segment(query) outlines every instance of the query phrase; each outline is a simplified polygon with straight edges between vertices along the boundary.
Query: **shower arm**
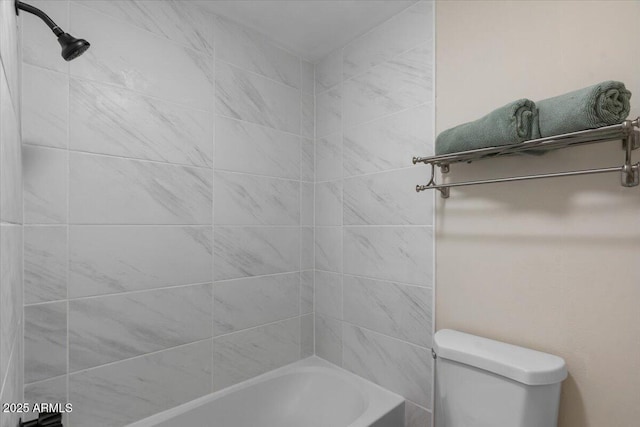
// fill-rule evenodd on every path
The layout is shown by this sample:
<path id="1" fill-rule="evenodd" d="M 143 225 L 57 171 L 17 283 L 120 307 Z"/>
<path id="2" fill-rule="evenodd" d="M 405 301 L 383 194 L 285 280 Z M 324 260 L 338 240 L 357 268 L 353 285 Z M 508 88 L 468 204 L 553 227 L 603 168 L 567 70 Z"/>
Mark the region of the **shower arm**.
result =
<path id="1" fill-rule="evenodd" d="M 60 37 L 64 32 L 48 15 L 41 10 L 35 7 L 17 0 L 15 2 L 16 15 L 19 15 L 19 10 L 24 10 L 24 11 L 35 15 L 42 19 L 50 28 L 57 37 Z"/>

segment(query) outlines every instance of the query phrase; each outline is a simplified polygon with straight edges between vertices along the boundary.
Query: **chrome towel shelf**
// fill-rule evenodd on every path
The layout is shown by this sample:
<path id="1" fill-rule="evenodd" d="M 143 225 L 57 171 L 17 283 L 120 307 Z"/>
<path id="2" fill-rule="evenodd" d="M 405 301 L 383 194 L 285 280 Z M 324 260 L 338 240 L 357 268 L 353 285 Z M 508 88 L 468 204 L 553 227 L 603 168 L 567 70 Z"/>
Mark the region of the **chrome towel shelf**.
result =
<path id="1" fill-rule="evenodd" d="M 423 163 L 431 166 L 431 178 L 427 184 L 415 186 L 417 192 L 432 189 L 438 190 L 443 198 L 449 197 L 451 187 L 465 186 L 536 179 L 617 172 L 621 174 L 621 185 L 625 187 L 639 186 L 640 178 L 640 163 L 631 164 L 632 151 L 640 147 L 640 117 L 633 120 L 628 120 L 620 124 L 588 130 L 547 137 L 504 146 L 485 148 L 449 154 L 426 157 L 413 157 L 413 164 Z M 439 184 L 435 182 L 435 166 L 440 167 L 443 174 L 448 173 L 450 164 L 462 162 L 470 163 L 477 160 L 529 152 L 539 152 L 603 142 L 622 139 L 622 147 L 625 152 L 625 160 L 623 166 L 532 175 Z"/>

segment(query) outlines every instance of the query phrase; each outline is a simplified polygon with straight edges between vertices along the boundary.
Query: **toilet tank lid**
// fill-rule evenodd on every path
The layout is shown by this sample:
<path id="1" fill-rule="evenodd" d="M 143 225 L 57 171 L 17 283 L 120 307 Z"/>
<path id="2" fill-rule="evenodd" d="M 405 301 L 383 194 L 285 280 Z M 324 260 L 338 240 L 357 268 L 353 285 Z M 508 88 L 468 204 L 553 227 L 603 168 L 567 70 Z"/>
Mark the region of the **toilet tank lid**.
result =
<path id="1" fill-rule="evenodd" d="M 434 337 L 434 347 L 437 357 L 476 367 L 511 379 L 527 385 L 542 385 L 559 383 L 567 377 L 566 365 L 563 359 L 557 356 L 505 343 L 452 330 L 443 329 L 437 332 Z"/>

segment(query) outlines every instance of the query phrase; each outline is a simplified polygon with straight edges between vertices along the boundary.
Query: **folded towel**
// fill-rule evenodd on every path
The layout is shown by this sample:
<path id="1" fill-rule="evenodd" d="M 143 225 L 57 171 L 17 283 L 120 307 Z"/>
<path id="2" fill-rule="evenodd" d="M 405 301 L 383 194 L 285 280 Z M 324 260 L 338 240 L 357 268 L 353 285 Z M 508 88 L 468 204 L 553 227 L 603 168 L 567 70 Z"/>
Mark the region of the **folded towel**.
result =
<path id="1" fill-rule="evenodd" d="M 495 146 L 512 144 L 538 137 L 536 124 L 537 120 L 537 110 L 535 104 L 527 99 L 520 99 L 495 110 L 480 119 L 451 128 L 440 133 L 436 139 L 435 150 L 437 155 L 452 153 Z"/>
<path id="2" fill-rule="evenodd" d="M 539 134 L 544 137 L 590 129 L 621 123 L 628 116 L 630 109 L 629 101 L 631 97 L 631 92 L 627 90 L 622 82 L 612 81 L 605 81 L 592 86 L 581 89 L 551 98 L 536 102 L 539 112 Z"/>

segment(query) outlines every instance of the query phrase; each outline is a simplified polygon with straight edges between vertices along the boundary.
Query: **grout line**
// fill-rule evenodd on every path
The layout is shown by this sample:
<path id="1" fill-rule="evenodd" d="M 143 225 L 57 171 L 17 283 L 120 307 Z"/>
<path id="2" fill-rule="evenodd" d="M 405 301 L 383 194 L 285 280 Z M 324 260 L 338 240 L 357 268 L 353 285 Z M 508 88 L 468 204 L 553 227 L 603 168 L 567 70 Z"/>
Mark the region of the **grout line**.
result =
<path id="1" fill-rule="evenodd" d="M 193 345 L 199 344 L 213 339 L 213 337 L 208 337 L 206 338 L 179 345 L 170 347 L 155 351 L 134 356 L 126 358 L 87 368 L 85 368 L 71 372 L 69 372 L 68 377 L 94 370 L 117 364 L 137 359 L 143 358 L 149 356 L 182 348 Z"/>
<path id="2" fill-rule="evenodd" d="M 243 224 L 209 224 L 205 223 L 201 224 L 151 224 L 111 223 L 69 223 L 69 225 L 75 228 L 90 227 L 172 227 L 180 228 L 189 227 L 196 227 L 201 228 L 215 226 L 227 228 L 276 228 L 281 229 L 286 228 L 293 229 L 300 227 L 294 224 L 284 225 Z M 29 223 L 24 226 L 33 227 L 62 227 L 68 225 L 65 223 L 45 223 L 33 224 Z M 5 223 L 1 226 L 23 226 L 20 224 L 15 224 Z M 312 226 L 302 226 L 309 229 Z"/>
<path id="3" fill-rule="evenodd" d="M 316 192 L 317 168 L 317 123 L 316 88 L 317 84 L 316 79 L 316 70 L 317 66 L 313 63 L 313 127 L 312 166 L 313 170 L 312 199 L 312 209 L 313 239 L 313 267 L 311 280 L 312 292 L 312 307 L 311 307 L 313 327 L 313 349 L 312 353 L 315 357 L 317 348 L 316 341 L 316 290 L 315 283 L 316 261 Z"/>
<path id="4" fill-rule="evenodd" d="M 369 177 L 384 174 L 402 171 L 415 170 L 417 166 L 413 165 L 409 165 L 400 167 L 371 172 L 355 175 L 350 175 L 343 178 L 345 180 L 352 180 L 365 177 Z M 322 183 L 331 182 L 337 181 L 339 179 L 334 179 L 330 180 L 319 181 L 318 183 Z"/>
<path id="5" fill-rule="evenodd" d="M 408 283 L 395 280 L 384 279 L 361 275 L 357 275 L 349 273 L 340 273 L 328 270 L 316 269 L 316 272 L 328 274 L 341 274 L 344 276 L 360 279 L 364 279 L 374 281 L 382 282 L 390 284 L 412 287 L 427 289 L 432 289 L 435 287 L 432 285 L 421 285 Z"/>
<path id="6" fill-rule="evenodd" d="M 17 222 L 19 223 L 14 222 L 10 222 L 2 221 L 1 223 L 0 221 L 0 226 L 5 227 L 20 227 L 24 225 L 24 224 Z"/>
<path id="7" fill-rule="evenodd" d="M 265 274 L 264 275 L 250 276 L 241 277 L 229 279 L 214 280 L 214 284 L 225 284 L 231 282 L 250 279 L 255 279 L 272 277 L 288 275 L 299 273 L 302 271 L 311 271 L 308 269 L 303 270 L 297 270 L 285 272 Z"/>
<path id="8" fill-rule="evenodd" d="M 69 373 L 67 377 L 120 363 L 153 355 L 205 342 L 209 340 L 216 340 L 216 339 L 242 333 L 267 326 L 269 326 L 297 319 L 302 316 L 296 315 L 297 316 L 289 317 L 258 325 L 219 335 L 209 337 L 187 343 L 174 346 L 138 355 L 91 367 L 77 370 Z M 55 378 L 56 377 L 47 378 L 47 380 Z M 41 380 L 37 382 L 47 381 L 45 380 Z"/>
<path id="9" fill-rule="evenodd" d="M 344 314 L 344 266 L 345 262 L 344 247 L 345 234 L 344 219 L 344 136 L 345 132 L 344 115 L 345 96 L 343 76 L 344 70 L 344 55 L 345 51 L 344 46 L 340 50 L 339 90 L 340 96 L 340 153 L 339 157 L 340 161 L 339 167 L 340 171 L 340 176 L 341 198 L 340 202 L 341 210 L 340 225 L 341 233 L 339 245 L 340 245 L 340 271 L 339 275 L 340 287 L 340 346 L 340 366 L 344 366 L 345 353 Z"/>
<path id="10" fill-rule="evenodd" d="M 97 227 L 146 227 L 173 227 L 177 228 L 192 227 L 202 228 L 211 226 L 213 224 L 140 224 L 98 223 L 30 223 L 25 224 L 25 226 L 30 227 L 64 227 L 68 225 L 76 228 Z"/>
<path id="11" fill-rule="evenodd" d="M 321 316 L 341 322 L 343 324 L 362 329 L 370 333 L 376 334 L 384 337 L 390 339 L 424 350 L 429 352 L 428 358 L 431 359 L 431 354 L 430 352 L 431 348 L 423 345 L 417 344 L 408 340 L 384 333 L 359 324 L 354 323 L 343 319 L 338 319 L 332 316 L 321 313 L 319 313 Z"/>
<path id="12" fill-rule="evenodd" d="M 382 224 L 347 224 L 343 226 L 346 228 L 370 228 L 368 229 L 377 228 L 414 228 L 422 228 L 433 229 L 433 225 L 429 224 Z M 341 227 L 341 225 L 317 225 L 316 228 L 334 228 Z"/>
<path id="13" fill-rule="evenodd" d="M 302 317 L 302 298 L 303 292 L 302 273 L 303 257 L 302 255 L 304 250 L 303 245 L 303 229 L 302 225 L 303 221 L 303 190 L 301 182 L 299 180 L 298 189 L 298 198 L 299 224 L 300 228 L 299 237 L 299 261 L 298 284 L 298 313 L 300 317 L 299 350 L 298 359 L 302 359 L 303 355 L 304 341 L 303 337 L 304 333 Z M 298 57 L 298 62 L 300 83 L 299 104 L 299 132 L 302 133 L 303 123 L 303 81 L 302 59 Z M 298 147 L 298 161 L 299 179 L 302 179 L 302 156 L 303 144 L 301 140 Z"/>
<path id="14" fill-rule="evenodd" d="M 268 178 L 270 179 L 290 182 L 295 182 L 299 183 L 304 182 L 297 178 L 291 178 L 274 176 L 247 172 L 238 171 L 230 170 L 222 168 L 216 168 L 214 173 L 219 173 L 221 172 L 225 174 L 242 175 L 253 177 L 262 178 Z"/>
<path id="15" fill-rule="evenodd" d="M 212 281 L 211 292 L 211 336 L 215 336 L 215 295 L 216 291 L 215 280 L 215 211 L 215 176 L 216 170 L 215 166 L 216 154 L 216 116 L 215 112 L 216 94 L 217 71 L 216 54 L 217 56 L 216 41 L 214 35 L 215 30 L 212 24 L 211 33 L 213 42 L 212 51 L 212 68 L 214 83 L 212 88 L 213 100 L 211 115 L 212 135 L 212 142 L 213 148 L 211 177 L 212 175 L 211 196 L 211 212 L 212 218 L 210 227 L 211 231 L 211 277 Z M 212 394 L 215 390 L 215 371 L 214 367 L 215 357 L 215 343 L 212 338 L 211 343 L 210 364 L 211 362 L 211 378 L 210 376 L 211 386 L 210 391 Z M 213 18 L 209 17 L 209 22 L 213 23 Z"/>
<path id="16" fill-rule="evenodd" d="M 213 109 L 205 109 L 194 107 L 190 105 L 163 98 L 112 82 L 92 79 L 84 76 L 72 74 L 70 72 L 70 67 L 65 71 L 56 70 L 43 65 L 26 62 L 23 58 L 23 64 L 27 66 L 54 73 L 58 73 L 66 76 L 70 84 L 72 80 L 86 83 L 95 84 L 133 93 L 139 96 L 175 106 L 188 110 L 209 113 L 213 112 Z"/>
<path id="17" fill-rule="evenodd" d="M 115 292 L 103 294 L 74 297 L 68 297 L 67 299 L 59 300 L 55 300 L 33 303 L 26 304 L 27 307 L 41 306 L 43 305 L 67 302 L 67 303 L 80 301 L 114 297 L 121 296 L 127 296 L 131 294 L 149 293 L 151 292 L 168 290 L 191 287 L 211 285 L 214 282 L 208 281 L 210 282 L 195 283 L 176 285 L 146 289 L 129 290 L 121 292 Z"/>
<path id="18" fill-rule="evenodd" d="M 232 117 L 218 112 L 214 112 L 214 116 L 219 117 L 230 120 L 251 125 L 265 129 L 271 131 L 308 140 L 314 138 L 307 137 L 303 135 L 294 133 L 287 131 L 271 127 L 263 124 L 237 118 L 238 117 Z"/>
<path id="19" fill-rule="evenodd" d="M 280 323 L 282 323 L 303 317 L 299 314 L 294 316 L 284 318 L 253 326 L 232 331 L 227 333 L 221 334 L 216 335 L 210 338 L 215 340 L 220 338 L 227 337 L 238 334 L 268 326 L 271 326 Z"/>
<path id="20" fill-rule="evenodd" d="M 34 381 L 27 383 L 25 383 L 25 387 L 30 386 L 41 384 L 46 382 L 64 378 L 66 379 L 67 375 L 67 373 L 63 374 L 52 377 L 42 380 Z"/>
<path id="21" fill-rule="evenodd" d="M 104 157 L 115 159 L 120 159 L 129 161 L 150 163 L 170 166 L 184 168 L 188 168 L 208 170 L 213 168 L 209 166 L 204 166 L 172 162 L 147 159 L 135 158 L 110 154 L 102 153 L 97 153 L 91 152 L 75 149 L 68 149 L 69 152 L 73 154 L 80 154 L 89 156 Z M 52 147 L 47 147 L 38 145 L 37 147 L 47 148 L 52 149 L 57 149 Z"/>

